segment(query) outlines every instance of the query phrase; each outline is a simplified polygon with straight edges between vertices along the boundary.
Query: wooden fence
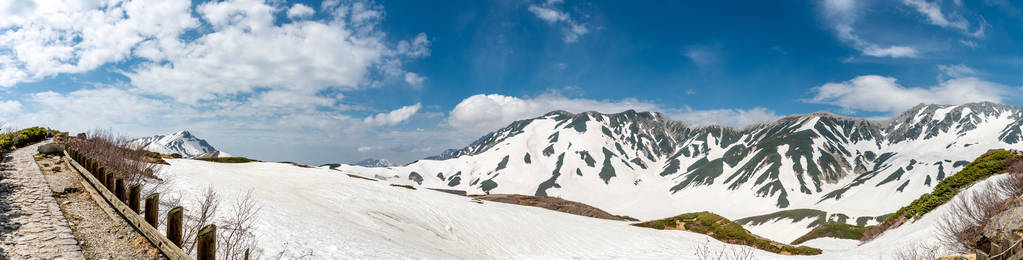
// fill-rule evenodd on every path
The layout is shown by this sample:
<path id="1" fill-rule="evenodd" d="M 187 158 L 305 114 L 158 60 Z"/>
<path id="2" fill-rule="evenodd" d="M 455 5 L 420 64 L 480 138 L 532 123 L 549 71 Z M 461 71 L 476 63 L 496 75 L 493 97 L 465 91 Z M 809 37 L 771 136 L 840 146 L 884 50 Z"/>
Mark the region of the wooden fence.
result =
<path id="1" fill-rule="evenodd" d="M 166 237 L 158 231 L 159 207 L 159 194 L 150 194 L 145 197 L 145 210 L 140 212 L 140 204 L 141 188 L 138 184 L 126 187 L 123 179 L 108 171 L 95 160 L 69 147 L 64 153 L 70 165 L 78 171 L 83 178 L 98 192 L 100 196 L 132 226 L 151 242 L 163 255 L 172 260 L 191 260 L 190 256 L 180 248 L 182 239 L 182 216 L 184 209 L 180 206 L 176 207 L 168 212 Z M 211 224 L 202 228 L 197 236 L 197 259 L 202 260 L 215 260 L 216 244 L 216 226 Z M 244 258 L 248 260 L 248 253 Z M 144 213 L 144 217 L 138 214 Z"/>
<path id="2" fill-rule="evenodd" d="M 977 260 L 1014 260 L 1023 259 L 1023 238 L 1014 242 L 1007 240 L 1002 240 L 998 242 L 990 242 L 990 254 L 984 252 L 980 250 L 977 250 L 976 257 Z"/>

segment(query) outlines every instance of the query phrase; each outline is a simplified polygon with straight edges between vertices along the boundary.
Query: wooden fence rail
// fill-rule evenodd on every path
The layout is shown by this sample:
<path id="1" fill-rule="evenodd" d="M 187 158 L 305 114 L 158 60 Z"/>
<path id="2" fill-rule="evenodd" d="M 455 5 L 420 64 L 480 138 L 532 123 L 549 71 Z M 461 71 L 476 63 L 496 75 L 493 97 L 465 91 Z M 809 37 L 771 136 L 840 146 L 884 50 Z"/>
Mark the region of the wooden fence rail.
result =
<path id="1" fill-rule="evenodd" d="M 157 224 L 156 217 L 158 213 L 158 194 L 147 195 L 145 219 L 137 213 L 137 203 L 134 209 L 126 205 L 124 201 L 138 201 L 138 192 L 132 192 L 134 198 L 123 199 L 124 188 L 123 180 L 114 181 L 114 172 L 109 172 L 95 161 L 74 150 L 64 150 L 65 157 L 70 165 L 80 173 L 79 175 L 89 183 L 109 205 L 115 209 L 125 220 L 145 237 L 169 259 L 174 260 L 191 260 L 188 255 L 155 228 Z M 214 258 L 206 258 L 200 257 L 201 260 L 213 260 Z M 112 190 L 120 192 L 120 194 L 115 194 Z M 115 185 L 120 187 L 119 190 Z"/>
<path id="2" fill-rule="evenodd" d="M 977 250 L 977 260 L 1002 260 L 1023 259 L 1023 238 L 1014 242 L 1007 240 L 1002 240 L 1000 243 L 992 241 L 990 244 L 990 254 L 984 252 L 980 250 Z"/>

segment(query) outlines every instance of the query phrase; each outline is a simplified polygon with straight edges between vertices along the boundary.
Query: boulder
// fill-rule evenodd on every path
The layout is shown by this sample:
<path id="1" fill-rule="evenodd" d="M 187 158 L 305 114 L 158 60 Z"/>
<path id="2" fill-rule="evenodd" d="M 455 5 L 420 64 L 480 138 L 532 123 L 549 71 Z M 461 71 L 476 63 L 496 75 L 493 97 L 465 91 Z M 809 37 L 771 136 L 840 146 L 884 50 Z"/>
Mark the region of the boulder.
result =
<path id="1" fill-rule="evenodd" d="M 46 154 L 57 155 L 61 154 L 64 149 L 65 148 L 63 144 L 54 143 L 50 143 L 48 144 L 40 145 L 37 149 L 38 153 L 42 154 Z"/>

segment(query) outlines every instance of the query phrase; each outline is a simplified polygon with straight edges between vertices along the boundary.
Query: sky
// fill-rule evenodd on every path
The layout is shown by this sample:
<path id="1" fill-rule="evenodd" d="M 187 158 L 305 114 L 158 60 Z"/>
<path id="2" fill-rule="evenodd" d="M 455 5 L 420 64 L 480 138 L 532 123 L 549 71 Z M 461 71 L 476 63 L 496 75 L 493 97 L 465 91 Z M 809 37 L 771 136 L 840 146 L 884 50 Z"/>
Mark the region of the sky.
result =
<path id="1" fill-rule="evenodd" d="M 45 126 L 75 132 L 104 129 L 132 138 L 187 130 L 225 152 L 257 159 L 318 164 L 378 158 L 405 163 L 465 145 L 516 120 L 539 116 L 553 110 L 619 112 L 629 109 L 660 112 L 693 125 L 717 124 L 740 127 L 789 115 L 819 111 L 875 119 L 891 117 L 917 104 L 956 104 L 981 101 L 1019 104 L 1023 87 L 1023 3 L 1006 0 L 963 0 L 659 1 L 581 1 L 565 0 L 445 1 L 123 0 L 17 0 L 0 2 L 0 121 L 11 127 Z"/>

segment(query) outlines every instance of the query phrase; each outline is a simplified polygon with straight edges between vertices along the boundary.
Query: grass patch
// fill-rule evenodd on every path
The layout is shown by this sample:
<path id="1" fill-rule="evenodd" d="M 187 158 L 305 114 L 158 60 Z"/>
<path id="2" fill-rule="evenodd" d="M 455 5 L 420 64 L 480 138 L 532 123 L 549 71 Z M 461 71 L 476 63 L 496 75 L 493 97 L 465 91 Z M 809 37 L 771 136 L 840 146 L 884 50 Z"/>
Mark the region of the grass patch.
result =
<path id="1" fill-rule="evenodd" d="M 942 180 L 937 184 L 932 192 L 923 195 L 908 205 L 899 209 L 898 211 L 886 218 L 884 222 L 875 227 L 864 236 L 864 241 L 872 239 L 887 230 L 896 227 L 909 220 L 920 217 L 941 205 L 949 201 L 962 190 L 981 180 L 1004 171 L 1011 162 L 1021 158 L 1006 150 L 993 150 L 982 155 L 967 165 L 959 172 Z"/>
<path id="2" fill-rule="evenodd" d="M 809 240 L 817 238 L 828 237 L 859 240 L 863 237 L 864 233 L 871 229 L 872 226 L 865 227 L 852 225 L 840 222 L 826 222 L 816 227 L 804 235 L 798 238 L 792 242 L 793 245 L 797 245 Z"/>
<path id="3" fill-rule="evenodd" d="M 223 163 L 239 163 L 258 162 L 258 161 L 243 157 L 221 157 L 217 158 L 196 158 L 196 160 L 200 160 L 205 161 Z"/>
<path id="4" fill-rule="evenodd" d="M 636 226 L 658 229 L 673 229 L 689 231 L 708 235 L 720 241 L 732 244 L 744 245 L 771 252 L 781 254 L 812 255 L 816 255 L 821 253 L 820 249 L 803 246 L 796 247 L 776 242 L 754 235 L 745 229 L 740 225 L 718 215 L 708 212 L 697 212 L 684 214 L 669 218 L 634 224 Z"/>

